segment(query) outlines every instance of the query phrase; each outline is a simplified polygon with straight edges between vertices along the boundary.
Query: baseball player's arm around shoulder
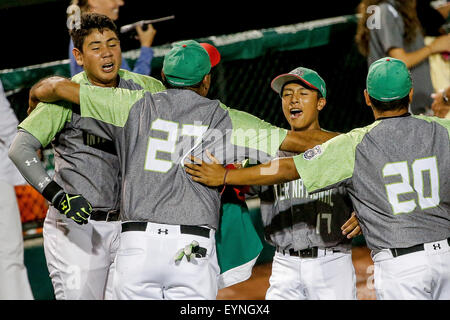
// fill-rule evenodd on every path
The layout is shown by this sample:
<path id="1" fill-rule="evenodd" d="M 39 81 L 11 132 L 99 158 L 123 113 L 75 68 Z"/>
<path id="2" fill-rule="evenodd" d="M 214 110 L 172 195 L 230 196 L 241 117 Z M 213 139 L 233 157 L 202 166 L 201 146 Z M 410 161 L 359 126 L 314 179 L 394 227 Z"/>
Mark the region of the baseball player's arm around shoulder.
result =
<path id="1" fill-rule="evenodd" d="M 35 103 L 42 102 L 54 102 L 60 100 L 65 100 L 76 104 L 80 104 L 80 99 L 79 95 L 80 89 L 80 85 L 63 77 L 55 76 L 44 79 L 40 81 L 31 88 L 30 93 L 30 105 Z"/>
<path id="2" fill-rule="evenodd" d="M 187 173 L 191 175 L 194 181 L 213 187 L 223 185 L 271 185 L 293 180 L 299 178 L 293 159 L 291 158 L 276 159 L 268 163 L 246 168 L 234 170 L 229 170 L 223 167 L 223 165 L 216 162 L 210 163 L 204 162 L 194 157 L 191 157 L 192 164 L 185 162 L 185 169 Z"/>
<path id="3" fill-rule="evenodd" d="M 224 183 L 231 185 L 271 185 L 278 184 L 298 179 L 300 178 L 295 165 L 293 158 L 274 159 L 270 162 L 247 168 L 236 170 L 229 170 Z"/>
<path id="4" fill-rule="evenodd" d="M 336 132 L 331 132 L 318 129 L 313 130 L 299 131 L 289 131 L 286 137 L 283 141 L 280 147 L 280 150 L 300 153 L 312 148 L 317 145 L 319 145 L 341 134 Z"/>

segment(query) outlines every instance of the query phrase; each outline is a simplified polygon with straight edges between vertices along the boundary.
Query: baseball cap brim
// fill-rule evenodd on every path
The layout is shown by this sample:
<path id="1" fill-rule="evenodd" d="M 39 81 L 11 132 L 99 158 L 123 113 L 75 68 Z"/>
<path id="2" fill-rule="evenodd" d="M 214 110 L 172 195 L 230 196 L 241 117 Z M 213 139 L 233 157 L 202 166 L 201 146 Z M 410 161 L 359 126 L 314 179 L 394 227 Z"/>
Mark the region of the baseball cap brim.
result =
<path id="1" fill-rule="evenodd" d="M 288 74 L 283 74 L 278 76 L 272 80 L 271 84 L 271 88 L 276 92 L 281 95 L 281 91 L 285 83 L 298 80 L 305 84 L 307 87 L 320 91 L 318 88 L 299 76 L 297 75 L 286 73 Z"/>
<path id="2" fill-rule="evenodd" d="M 221 56 L 217 48 L 214 46 L 208 43 L 200 43 L 201 46 L 207 51 L 210 58 L 211 66 L 212 67 L 216 66 L 220 61 L 221 60 Z"/>

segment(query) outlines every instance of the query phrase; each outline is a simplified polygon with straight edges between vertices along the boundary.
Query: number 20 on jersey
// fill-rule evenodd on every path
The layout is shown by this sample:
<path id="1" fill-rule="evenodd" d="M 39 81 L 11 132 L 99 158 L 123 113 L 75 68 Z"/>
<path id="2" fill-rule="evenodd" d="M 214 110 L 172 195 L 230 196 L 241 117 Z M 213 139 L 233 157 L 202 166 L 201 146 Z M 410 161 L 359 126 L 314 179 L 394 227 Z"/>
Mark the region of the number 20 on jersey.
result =
<path id="1" fill-rule="evenodd" d="M 416 159 L 409 168 L 407 161 L 387 163 L 382 170 L 382 174 L 384 178 L 394 176 L 401 176 L 401 182 L 391 183 L 385 185 L 388 200 L 395 215 L 405 213 L 409 213 L 416 209 L 417 205 L 423 210 L 438 206 L 440 201 L 439 190 L 439 175 L 436 155 L 428 158 Z M 400 201 L 399 196 L 413 193 L 417 193 L 417 199 L 412 199 L 404 201 Z M 430 191 L 425 194 L 425 189 L 426 185 Z M 411 169 L 412 174 L 410 177 L 410 169 Z"/>

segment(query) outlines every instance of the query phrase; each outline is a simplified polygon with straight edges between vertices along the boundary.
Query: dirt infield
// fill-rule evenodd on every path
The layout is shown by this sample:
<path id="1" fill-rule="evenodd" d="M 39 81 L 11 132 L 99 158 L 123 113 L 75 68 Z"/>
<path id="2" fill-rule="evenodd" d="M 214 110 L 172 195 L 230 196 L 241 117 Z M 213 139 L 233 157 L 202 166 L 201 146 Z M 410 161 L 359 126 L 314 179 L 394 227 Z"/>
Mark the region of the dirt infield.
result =
<path id="1" fill-rule="evenodd" d="M 264 300 L 265 294 L 269 286 L 269 278 L 271 274 L 271 262 L 263 264 L 257 265 L 253 268 L 252 276 L 247 281 L 219 290 L 217 298 L 219 300 Z M 375 292 L 373 288 L 373 263 L 370 257 L 370 251 L 365 247 L 354 247 L 352 250 L 352 257 L 357 279 L 357 296 L 358 300 L 376 300 Z"/>

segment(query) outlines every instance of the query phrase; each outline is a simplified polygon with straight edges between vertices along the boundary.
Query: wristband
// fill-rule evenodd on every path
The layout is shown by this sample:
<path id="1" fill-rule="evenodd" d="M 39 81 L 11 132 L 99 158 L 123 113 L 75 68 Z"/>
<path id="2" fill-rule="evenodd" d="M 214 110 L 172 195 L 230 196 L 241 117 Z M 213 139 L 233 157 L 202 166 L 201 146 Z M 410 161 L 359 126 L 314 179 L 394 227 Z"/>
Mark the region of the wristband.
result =
<path id="1" fill-rule="evenodd" d="M 51 203 L 53 204 L 54 203 L 53 201 L 57 195 L 64 192 L 64 191 L 56 182 L 52 181 L 44 188 L 44 189 L 42 192 L 43 197 Z"/>
<path id="2" fill-rule="evenodd" d="M 223 188 L 221 192 L 220 191 L 220 195 L 221 197 L 224 191 L 225 191 L 226 185 L 226 177 L 230 169 L 228 168 L 226 168 L 226 171 L 224 175 L 223 184 Z"/>

